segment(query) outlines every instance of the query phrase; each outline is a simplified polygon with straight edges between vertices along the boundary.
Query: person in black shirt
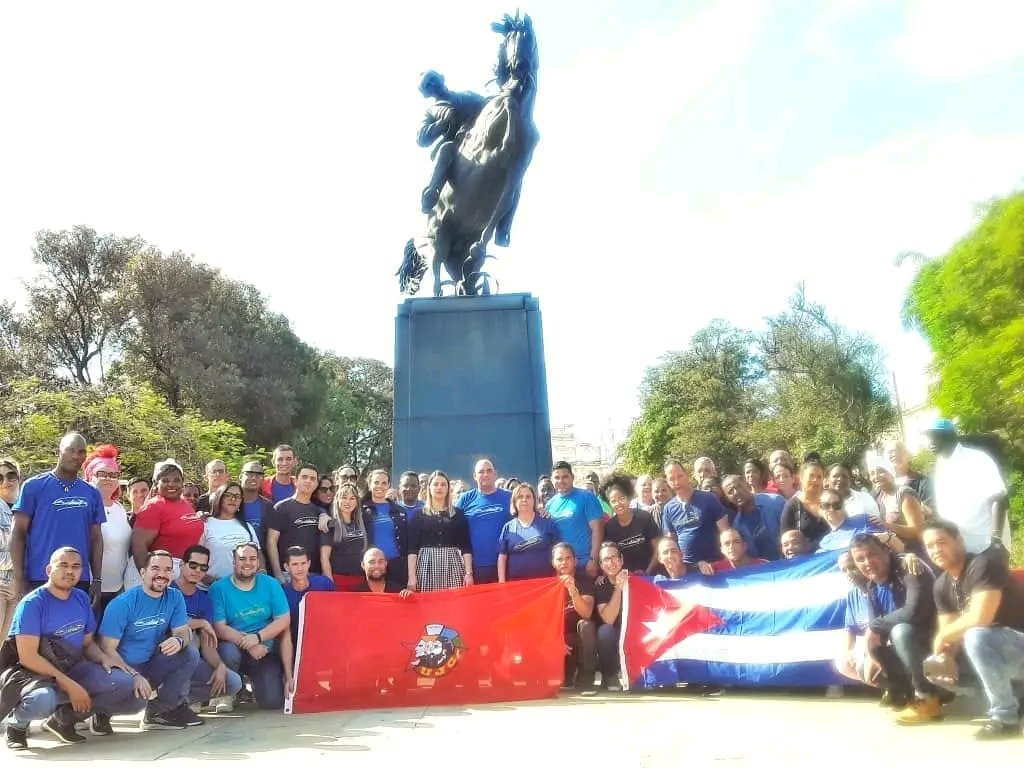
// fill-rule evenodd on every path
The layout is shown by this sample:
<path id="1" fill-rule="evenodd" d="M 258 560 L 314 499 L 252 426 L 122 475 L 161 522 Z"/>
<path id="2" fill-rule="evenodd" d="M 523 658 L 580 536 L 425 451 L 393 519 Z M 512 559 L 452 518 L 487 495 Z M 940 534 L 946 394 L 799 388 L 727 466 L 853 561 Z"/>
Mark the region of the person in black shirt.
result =
<path id="1" fill-rule="evenodd" d="M 900 559 L 872 534 L 862 533 L 854 536 L 849 546 L 849 555 L 861 581 L 860 589 L 870 607 L 870 618 L 864 632 L 866 651 L 884 673 L 885 701 L 896 708 L 903 707 L 896 717 L 901 724 L 917 724 L 941 717 L 939 690 L 924 675 L 923 662 L 928 653 L 931 634 L 935 623 L 935 607 L 933 595 L 934 576 L 924 567 L 916 575 L 909 572 Z"/>
<path id="2" fill-rule="evenodd" d="M 361 512 L 358 488 L 353 483 L 345 483 L 338 488 L 331 504 L 331 518 L 328 522 L 328 530 L 320 535 L 320 554 L 322 573 L 332 579 L 339 590 L 347 591 L 363 583 L 364 577 L 361 562 L 364 551 L 367 547 L 368 541 L 364 518 Z"/>
<path id="3" fill-rule="evenodd" d="M 613 692 L 621 691 L 622 687 L 619 678 L 619 642 L 621 627 L 623 591 L 630 574 L 624 566 L 624 557 L 618 545 L 613 542 L 607 541 L 602 543 L 599 552 L 599 564 L 603 574 L 595 581 L 595 600 L 597 611 L 602 623 L 597 629 L 597 647 L 599 664 L 601 672 L 601 687 Z"/>
<path id="4" fill-rule="evenodd" d="M 577 688 L 584 696 L 595 693 L 594 682 L 597 665 L 596 625 L 592 618 L 595 604 L 594 585 L 584 571 L 577 571 L 577 561 L 571 544 L 561 541 L 552 548 L 552 564 L 555 572 L 565 588 L 566 600 L 564 608 L 566 655 L 563 688 Z"/>
<path id="5" fill-rule="evenodd" d="M 267 563 L 275 577 L 283 583 L 289 579 L 282 566 L 287 560 L 288 549 L 294 546 L 301 546 L 310 558 L 310 572 L 321 574 L 319 516 L 322 510 L 310 501 L 319 481 L 319 472 L 314 465 L 304 464 L 299 469 L 294 481 L 294 495 L 277 503 L 271 515 L 264 521 L 267 529 Z"/>
<path id="6" fill-rule="evenodd" d="M 1020 736 L 1020 706 L 1016 693 L 1024 689 L 1024 587 L 1011 576 L 1008 567 L 1008 553 L 1000 547 L 992 547 L 978 554 L 968 553 L 958 527 L 950 522 L 934 517 L 924 524 L 923 541 L 930 559 L 942 572 L 935 582 L 934 593 L 938 616 L 938 629 L 933 641 L 933 651 L 940 665 L 946 656 L 961 651 L 976 675 L 988 699 L 990 719 L 974 737 L 985 740 Z M 944 677 L 932 677 L 933 681 L 954 691 L 968 682 Z"/>
<path id="7" fill-rule="evenodd" d="M 424 507 L 413 516 L 409 523 L 408 534 L 408 574 L 407 585 L 410 590 L 433 591 L 473 585 L 472 547 L 467 518 L 462 510 L 453 507 L 449 478 L 442 471 L 433 471 L 428 480 L 428 495 Z"/>
<path id="8" fill-rule="evenodd" d="M 398 594 L 405 599 L 411 596 L 415 593 L 406 588 L 400 583 L 387 578 L 388 561 L 383 551 L 376 547 L 371 547 L 364 553 L 361 564 L 365 577 L 363 582 L 351 590 L 358 593 Z"/>
<path id="9" fill-rule="evenodd" d="M 614 474 L 605 479 L 600 486 L 599 495 L 607 502 L 614 512 L 614 517 L 605 524 L 604 540 L 616 543 L 621 553 L 626 571 L 647 574 L 656 563 L 654 556 L 654 543 L 661 535 L 661 530 L 649 513 L 632 505 L 630 501 L 635 493 L 632 481 L 626 476 Z"/>

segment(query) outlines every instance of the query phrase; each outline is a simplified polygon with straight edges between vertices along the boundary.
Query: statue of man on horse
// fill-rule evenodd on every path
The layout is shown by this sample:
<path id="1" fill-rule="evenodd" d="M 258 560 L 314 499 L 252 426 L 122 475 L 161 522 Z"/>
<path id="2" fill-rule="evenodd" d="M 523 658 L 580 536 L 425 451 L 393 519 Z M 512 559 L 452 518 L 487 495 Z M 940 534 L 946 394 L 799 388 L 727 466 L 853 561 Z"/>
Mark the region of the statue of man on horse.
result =
<path id="1" fill-rule="evenodd" d="M 424 233 L 407 241 L 402 265 L 398 272 L 401 291 L 414 296 L 429 265 L 433 271 L 435 296 L 441 296 L 448 285 L 455 295 L 475 295 L 491 293 L 491 276 L 483 269 L 490 240 L 503 247 L 511 242 L 511 225 L 518 204 L 522 180 L 539 138 L 532 116 L 537 84 L 538 50 L 530 16 L 518 14 L 491 25 L 503 37 L 494 71 L 498 93 L 487 97 L 471 92 L 450 92 L 442 76 L 430 70 L 421 77 L 420 92 L 433 100 L 416 139 L 422 147 L 434 145 L 431 155 L 435 162 L 431 180 L 421 194 L 421 206 L 428 219 Z M 444 267 L 449 279 L 442 280 L 440 268 Z"/>

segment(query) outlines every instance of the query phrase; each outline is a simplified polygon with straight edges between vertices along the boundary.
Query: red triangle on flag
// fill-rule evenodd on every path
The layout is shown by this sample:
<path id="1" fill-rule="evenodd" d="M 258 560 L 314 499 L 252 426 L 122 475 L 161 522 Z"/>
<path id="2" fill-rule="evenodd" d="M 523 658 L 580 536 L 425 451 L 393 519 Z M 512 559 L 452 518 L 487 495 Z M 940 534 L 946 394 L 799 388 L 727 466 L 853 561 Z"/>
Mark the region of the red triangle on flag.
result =
<path id="1" fill-rule="evenodd" d="M 647 668 L 665 652 L 690 635 L 700 633 L 724 623 L 722 619 L 705 607 L 686 603 L 678 599 L 668 591 L 642 577 L 631 577 L 627 583 L 625 598 L 626 606 L 622 633 L 622 644 L 627 682 L 631 684 L 639 678 Z"/>

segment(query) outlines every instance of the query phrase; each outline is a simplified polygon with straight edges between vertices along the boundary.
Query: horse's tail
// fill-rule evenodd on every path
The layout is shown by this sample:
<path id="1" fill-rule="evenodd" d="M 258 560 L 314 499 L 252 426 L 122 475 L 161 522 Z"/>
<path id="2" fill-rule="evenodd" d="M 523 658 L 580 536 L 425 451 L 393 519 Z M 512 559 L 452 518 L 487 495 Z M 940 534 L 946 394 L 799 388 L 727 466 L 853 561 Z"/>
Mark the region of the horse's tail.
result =
<path id="1" fill-rule="evenodd" d="M 427 261 L 416 249 L 413 239 L 409 239 L 405 246 L 404 257 L 399 269 L 395 274 L 399 276 L 400 290 L 407 295 L 414 295 L 419 291 L 420 283 L 428 268 Z"/>

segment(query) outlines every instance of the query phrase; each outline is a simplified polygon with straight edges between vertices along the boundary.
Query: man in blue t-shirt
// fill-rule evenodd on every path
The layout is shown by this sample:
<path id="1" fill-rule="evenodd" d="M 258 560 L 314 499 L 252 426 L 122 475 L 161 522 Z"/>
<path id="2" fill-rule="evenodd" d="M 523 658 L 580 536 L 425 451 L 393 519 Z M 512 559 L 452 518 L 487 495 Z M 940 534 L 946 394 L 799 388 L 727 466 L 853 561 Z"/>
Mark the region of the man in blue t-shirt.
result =
<path id="1" fill-rule="evenodd" d="M 605 516 L 597 497 L 592 493 L 573 487 L 574 477 L 571 465 L 563 460 L 553 465 L 551 479 L 557 494 L 547 502 L 546 509 L 549 517 L 555 521 L 561 539 L 571 545 L 575 555 L 577 567 L 583 567 L 591 579 L 599 575 L 598 551 L 603 535 Z"/>
<path id="2" fill-rule="evenodd" d="M 396 505 L 405 511 L 407 520 L 411 520 L 414 515 L 424 507 L 424 502 L 419 498 L 420 488 L 419 476 L 414 471 L 406 471 L 400 477 L 398 490 L 399 494 Z"/>
<path id="3" fill-rule="evenodd" d="M 676 494 L 665 504 L 662 515 L 662 532 L 674 537 L 683 553 L 685 564 L 694 564 L 701 561 L 714 562 L 722 558 L 719 541 L 719 533 L 730 527 L 727 513 L 716 496 L 711 493 L 694 489 L 690 481 L 689 471 L 679 461 L 671 460 L 664 465 L 665 476 L 670 488 Z"/>
<path id="4" fill-rule="evenodd" d="M 93 611 L 86 594 L 75 588 L 81 577 L 83 562 L 81 554 L 71 547 L 63 547 L 53 553 L 46 568 L 47 582 L 32 591 L 17 604 L 10 632 L 15 639 L 21 665 L 30 672 L 52 679 L 51 684 L 44 683 L 22 693 L 3 722 L 6 728 L 6 742 L 9 749 L 22 750 L 27 748 L 27 732 L 31 720 L 47 718 L 41 727 L 65 743 L 78 743 L 85 739 L 75 731 L 74 722 L 91 714 L 89 725 L 92 734 L 107 735 L 113 732 L 110 723 L 111 715 L 137 711 L 141 706 L 134 696 L 131 678 L 110 659 L 93 640 L 96 625 Z M 72 655 L 66 665 L 57 666 L 41 654 L 42 645 L 57 642 Z M 59 697 L 65 697 L 70 702 L 58 705 Z"/>
<path id="5" fill-rule="evenodd" d="M 102 497 L 97 489 L 78 477 L 86 456 L 86 440 L 79 433 L 68 433 L 61 439 L 56 469 L 31 478 L 22 485 L 19 497 L 13 507 L 14 521 L 9 548 L 13 563 L 16 594 L 21 595 L 47 581 L 46 568 L 52 553 L 62 547 L 72 547 L 82 553 L 89 553 L 88 561 L 83 563 L 82 580 L 78 586 L 89 593 L 93 606 L 98 605 L 102 592 L 101 580 L 103 547 L 101 528 L 106 519 Z"/>
<path id="6" fill-rule="evenodd" d="M 286 695 L 293 693 L 293 647 L 290 631 L 290 610 L 281 584 L 273 577 L 257 572 L 259 565 L 259 550 L 250 542 L 236 547 L 233 553 L 233 573 L 231 577 L 218 580 L 209 590 L 214 606 L 214 627 L 219 639 L 219 653 L 230 669 L 250 677 L 256 702 L 261 709 L 282 709 Z"/>
<path id="7" fill-rule="evenodd" d="M 245 522 L 252 525 L 263 551 L 266 552 L 266 528 L 265 521 L 273 512 L 274 504 L 267 498 L 261 495 L 261 487 L 265 477 L 264 468 L 260 461 L 250 461 L 243 466 L 240 478 L 243 493 L 242 506 L 242 511 Z"/>
<path id="8" fill-rule="evenodd" d="M 190 682 L 200 661 L 199 653 L 191 646 L 191 636 L 184 598 L 180 590 L 170 588 L 173 577 L 173 559 L 169 552 L 158 550 L 147 554 L 142 571 L 142 584 L 132 588 L 113 599 L 106 608 L 100 625 L 101 643 L 105 652 L 133 677 L 136 696 L 147 703 L 142 725 L 143 729 L 179 729 L 204 723 L 188 707 L 187 700 Z"/>
<path id="9" fill-rule="evenodd" d="M 722 490 L 725 497 L 736 511 L 733 525 L 741 534 L 747 544 L 748 554 L 752 557 L 773 561 L 781 559 L 782 555 L 780 546 L 781 532 L 781 518 L 786 499 L 779 494 L 765 493 L 754 493 L 743 477 L 736 474 L 726 475 L 722 482 Z"/>
<path id="10" fill-rule="evenodd" d="M 217 714 L 233 712 L 233 697 L 241 690 L 242 682 L 239 675 L 228 668 L 219 655 L 217 648 L 218 641 L 213 626 L 214 617 L 213 604 L 208 592 L 199 588 L 209 569 L 211 554 L 206 546 L 194 545 L 184 550 L 179 577 L 171 586 L 181 592 L 184 599 L 189 627 L 192 632 L 192 646 L 200 653 L 200 659 L 192 678 L 189 696 L 189 703 L 195 703 L 218 699 L 210 704 Z"/>
<path id="11" fill-rule="evenodd" d="M 462 494 L 454 505 L 462 510 L 467 518 L 473 555 L 473 577 L 476 584 L 497 582 L 498 539 L 504 525 L 510 518 L 511 492 L 496 486 L 497 474 L 492 462 L 487 459 L 482 459 L 475 464 L 474 473 L 477 488 Z"/>
<path id="12" fill-rule="evenodd" d="M 310 560 L 308 555 L 302 547 L 290 547 L 286 553 L 287 557 L 286 567 L 290 580 L 283 585 L 284 594 L 289 607 L 290 619 L 290 634 L 296 648 L 299 624 L 299 606 L 306 593 L 312 591 L 335 591 L 335 585 L 332 579 L 320 574 L 310 574 Z"/>

